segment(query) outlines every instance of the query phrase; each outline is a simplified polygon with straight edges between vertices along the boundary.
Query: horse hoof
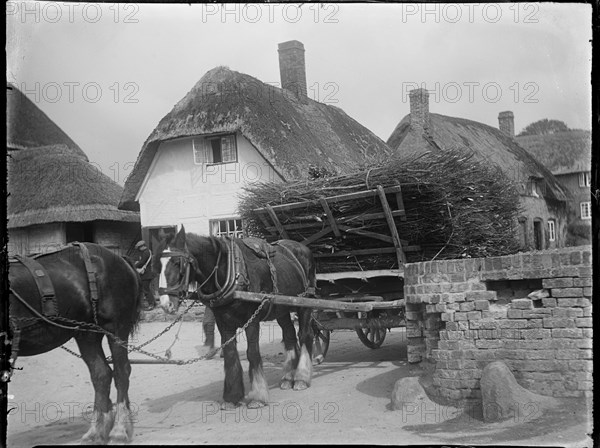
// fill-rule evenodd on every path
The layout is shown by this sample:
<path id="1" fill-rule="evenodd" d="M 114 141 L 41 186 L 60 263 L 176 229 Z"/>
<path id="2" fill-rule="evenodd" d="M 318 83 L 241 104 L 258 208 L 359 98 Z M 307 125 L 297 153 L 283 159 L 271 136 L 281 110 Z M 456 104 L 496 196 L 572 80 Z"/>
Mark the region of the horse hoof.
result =
<path id="1" fill-rule="evenodd" d="M 256 400 L 252 400 L 247 404 L 247 408 L 252 409 L 257 409 L 266 406 L 266 403 Z"/>
<path id="2" fill-rule="evenodd" d="M 282 380 L 280 383 L 280 389 L 285 390 L 287 390 L 292 389 L 293 385 L 293 382 L 290 380 Z"/>
<path id="3" fill-rule="evenodd" d="M 103 439 L 99 437 L 89 436 L 85 436 L 80 440 L 80 445 L 106 445 L 108 441 Z"/>
<path id="4" fill-rule="evenodd" d="M 240 406 L 240 403 L 223 402 L 222 404 L 221 402 L 220 409 L 223 410 L 233 410 Z"/>
<path id="5" fill-rule="evenodd" d="M 307 389 L 308 387 L 307 383 L 305 381 L 299 380 L 301 381 L 295 381 L 294 384 L 293 389 L 297 391 Z"/>
<path id="6" fill-rule="evenodd" d="M 110 437 L 110 441 L 119 444 L 124 444 L 129 442 L 130 440 L 126 432 L 123 430 L 124 431 L 120 431 L 111 433 Z"/>
<path id="7" fill-rule="evenodd" d="M 317 365 L 321 364 L 324 360 L 324 356 L 322 355 L 317 355 L 313 360 L 313 365 Z"/>

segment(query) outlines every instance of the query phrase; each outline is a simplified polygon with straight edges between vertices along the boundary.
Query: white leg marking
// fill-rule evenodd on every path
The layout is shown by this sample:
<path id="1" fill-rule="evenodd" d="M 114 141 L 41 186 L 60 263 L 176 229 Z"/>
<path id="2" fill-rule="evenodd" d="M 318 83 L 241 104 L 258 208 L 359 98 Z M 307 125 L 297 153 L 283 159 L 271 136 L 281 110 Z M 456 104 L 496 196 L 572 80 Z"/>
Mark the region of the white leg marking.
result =
<path id="1" fill-rule="evenodd" d="M 309 387 L 311 382 L 312 372 L 312 360 L 305 345 L 302 345 L 300 357 L 294 378 L 295 381 L 304 381 Z"/>
<path id="2" fill-rule="evenodd" d="M 262 367 L 255 370 L 253 378 L 251 384 L 251 389 L 248 395 L 248 399 L 252 401 L 257 402 L 264 404 L 268 403 L 269 399 L 268 385 L 266 380 L 264 374 Z"/>

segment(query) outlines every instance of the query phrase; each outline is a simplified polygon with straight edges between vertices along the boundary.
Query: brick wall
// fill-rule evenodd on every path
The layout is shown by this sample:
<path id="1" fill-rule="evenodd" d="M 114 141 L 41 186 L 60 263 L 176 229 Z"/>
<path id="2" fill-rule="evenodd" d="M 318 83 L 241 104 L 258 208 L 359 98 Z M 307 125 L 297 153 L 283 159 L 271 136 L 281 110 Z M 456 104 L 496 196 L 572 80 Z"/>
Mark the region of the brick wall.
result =
<path id="1" fill-rule="evenodd" d="M 592 280 L 591 247 L 582 246 L 481 259 L 448 260 L 407 264 L 405 268 L 405 289 L 408 347 L 408 362 L 430 361 L 435 363 L 433 381 L 440 396 L 453 400 L 474 399 L 481 397 L 479 382 L 483 368 L 491 361 L 503 360 L 513 372 L 519 384 L 537 393 L 558 397 L 575 397 L 592 395 Z M 541 291 L 534 298 L 527 296 L 534 291 Z"/>

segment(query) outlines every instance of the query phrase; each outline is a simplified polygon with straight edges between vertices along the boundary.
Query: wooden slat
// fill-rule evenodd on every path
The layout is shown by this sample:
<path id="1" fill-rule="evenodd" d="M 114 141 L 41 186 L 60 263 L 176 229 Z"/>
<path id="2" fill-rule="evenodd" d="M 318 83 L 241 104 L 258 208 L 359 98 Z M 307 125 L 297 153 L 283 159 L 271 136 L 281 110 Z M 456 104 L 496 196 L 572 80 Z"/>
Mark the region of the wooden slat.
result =
<path id="1" fill-rule="evenodd" d="M 350 193 L 328 197 L 325 199 L 329 204 L 333 203 L 342 202 L 364 198 L 378 195 L 378 190 L 374 189 L 375 190 L 368 190 L 360 192 Z M 276 211 L 292 210 L 301 207 L 305 207 L 310 204 L 318 204 L 319 200 L 312 200 L 310 201 L 305 201 L 293 203 L 277 205 L 275 206 L 268 206 L 264 208 L 258 208 L 254 210 L 258 212 L 266 210 L 269 207 Z M 391 193 L 396 193 L 400 191 L 400 186 L 396 186 L 385 189 L 386 194 Z"/>
<path id="2" fill-rule="evenodd" d="M 326 235 L 333 231 L 331 227 L 326 227 L 326 228 L 314 234 L 300 242 L 305 245 L 308 245 L 316 241 Z"/>
<path id="3" fill-rule="evenodd" d="M 373 255 L 389 253 L 395 253 L 396 249 L 393 247 L 389 247 L 387 248 L 363 249 L 354 250 L 350 251 L 339 251 L 331 253 L 324 253 L 320 254 L 318 253 L 314 253 L 314 258 L 327 258 L 348 256 L 359 255 Z"/>
<path id="4" fill-rule="evenodd" d="M 371 220 L 386 219 L 385 213 L 381 212 L 379 213 L 375 213 L 338 218 L 336 221 L 340 224 L 345 223 L 349 221 L 356 222 Z M 286 230 L 299 230 L 319 227 L 322 227 L 322 222 L 306 222 L 304 223 L 282 224 Z M 406 216 L 405 210 L 395 210 L 391 212 L 393 216 L 402 218 Z M 265 228 L 269 231 L 273 233 L 277 231 L 275 227 L 269 223 L 265 223 Z M 262 213 L 257 213 L 260 218 Z"/>
<path id="5" fill-rule="evenodd" d="M 398 260 L 399 265 L 402 265 L 406 263 L 406 257 L 402 248 L 402 244 L 399 237 L 398 233 L 386 196 L 384 189 L 381 185 L 378 185 L 377 188 L 379 196 L 388 224 L 394 243 Z"/>
<path id="6" fill-rule="evenodd" d="M 322 198 L 318 201 L 321 205 L 327 216 L 330 225 L 332 229 L 334 234 L 337 238 L 341 237 L 341 234 L 337 224 L 334 218 L 330 208 L 325 199 Z"/>
<path id="7" fill-rule="evenodd" d="M 267 230 L 273 235 L 277 235 L 277 229 L 268 222 L 263 212 L 256 213 Z"/>
<path id="8" fill-rule="evenodd" d="M 343 317 L 330 320 L 319 320 L 319 322 L 326 330 L 355 329 L 365 328 L 369 327 L 369 321 L 376 320 L 380 327 L 381 328 L 397 328 L 406 326 L 405 319 L 399 316 L 393 316 L 389 317 L 384 317 L 376 319 L 362 319 Z"/>
<path id="9" fill-rule="evenodd" d="M 367 237 L 380 240 L 389 243 L 393 243 L 392 237 L 378 233 L 364 230 L 360 229 L 355 229 L 349 226 L 339 225 L 339 229 L 345 232 Z"/>
<path id="10" fill-rule="evenodd" d="M 317 273 L 316 275 L 317 281 L 322 281 L 335 282 L 336 280 L 355 279 L 369 279 L 375 277 L 404 277 L 404 271 L 401 269 L 381 269 L 379 270 L 353 271 L 326 273 Z"/>
<path id="11" fill-rule="evenodd" d="M 286 239 L 290 239 L 286 231 L 283 227 L 276 214 L 271 206 L 267 206 L 266 208 L 267 212 L 272 220 L 274 224 L 282 238 Z"/>
<path id="12" fill-rule="evenodd" d="M 397 203 L 398 205 L 398 209 L 403 211 L 405 212 L 405 206 L 404 204 L 403 197 L 401 189 L 396 194 Z M 406 216 L 406 212 L 401 217 L 401 221 L 405 221 L 407 220 Z"/>
<path id="13" fill-rule="evenodd" d="M 313 253 L 315 258 L 325 258 L 344 257 L 364 255 L 373 255 L 391 253 L 396 253 L 396 247 L 388 247 L 386 248 L 363 249 L 348 251 L 341 251 L 330 253 Z M 404 246 L 403 248 L 405 252 L 417 252 L 421 251 L 421 246 L 417 245 L 413 245 L 409 246 Z"/>

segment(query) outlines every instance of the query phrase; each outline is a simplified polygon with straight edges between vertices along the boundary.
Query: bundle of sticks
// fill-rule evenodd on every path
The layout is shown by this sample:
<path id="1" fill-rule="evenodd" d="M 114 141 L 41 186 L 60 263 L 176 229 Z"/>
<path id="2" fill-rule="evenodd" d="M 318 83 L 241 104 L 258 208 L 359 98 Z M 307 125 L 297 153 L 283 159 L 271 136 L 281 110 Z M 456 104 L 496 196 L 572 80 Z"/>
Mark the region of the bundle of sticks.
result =
<path id="1" fill-rule="evenodd" d="M 494 256 L 515 253 L 518 249 L 515 225 L 519 210 L 519 196 L 514 184 L 495 166 L 489 166 L 476 159 L 472 151 L 463 147 L 394 159 L 385 164 L 348 174 L 324 178 L 299 180 L 285 183 L 264 183 L 247 186 L 240 197 L 239 211 L 250 234 L 272 240 L 281 239 L 281 233 L 265 211 L 266 206 L 271 206 L 288 237 L 298 241 L 305 241 L 317 256 L 319 272 L 378 269 L 392 269 L 399 266 L 396 255 L 385 248 L 393 247 L 389 224 L 382 210 L 382 198 L 375 193 L 350 200 L 336 200 L 348 194 L 369 191 L 376 192 L 378 186 L 383 187 L 398 235 L 402 241 L 408 262 L 453 258 Z M 337 233 L 327 229 L 331 226 L 331 216 L 339 229 Z M 283 204 L 296 204 L 289 208 L 276 207 Z M 318 238 L 310 238 L 319 232 L 324 235 Z M 387 238 L 373 237 L 373 234 L 387 236 Z M 323 203 L 325 199 L 329 213 Z M 344 256 L 332 256 L 337 253 Z"/>

